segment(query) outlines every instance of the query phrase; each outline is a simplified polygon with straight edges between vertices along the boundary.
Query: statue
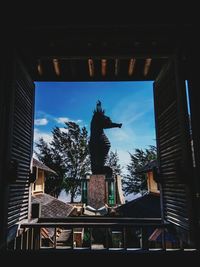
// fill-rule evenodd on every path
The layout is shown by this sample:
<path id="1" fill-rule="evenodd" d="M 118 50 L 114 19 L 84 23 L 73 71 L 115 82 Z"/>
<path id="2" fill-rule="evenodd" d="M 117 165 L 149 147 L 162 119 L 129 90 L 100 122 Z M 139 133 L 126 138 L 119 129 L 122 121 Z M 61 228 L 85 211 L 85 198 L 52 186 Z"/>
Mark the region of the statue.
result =
<path id="1" fill-rule="evenodd" d="M 96 106 L 96 110 L 94 112 L 93 117 L 91 121 L 91 132 L 90 136 L 89 147 L 91 159 L 91 169 L 93 174 L 104 174 L 108 177 L 112 177 L 112 170 L 109 166 L 104 166 L 111 145 L 108 139 L 104 133 L 103 129 L 113 128 L 116 127 L 121 128 L 122 124 L 123 123 L 113 123 L 109 117 L 105 116 L 104 112 L 106 111 L 102 110 L 101 103 L 102 102 L 98 101 Z"/>

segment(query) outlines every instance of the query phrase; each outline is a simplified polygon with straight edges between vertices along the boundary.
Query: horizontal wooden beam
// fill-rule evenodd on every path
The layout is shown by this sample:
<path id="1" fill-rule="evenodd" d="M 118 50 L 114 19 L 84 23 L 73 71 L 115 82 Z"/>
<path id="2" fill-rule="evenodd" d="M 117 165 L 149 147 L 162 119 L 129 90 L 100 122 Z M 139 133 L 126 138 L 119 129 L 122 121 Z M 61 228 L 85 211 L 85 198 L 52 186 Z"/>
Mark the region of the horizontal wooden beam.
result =
<path id="1" fill-rule="evenodd" d="M 40 218 L 37 222 L 37 223 L 42 222 L 83 222 L 94 222 L 92 223 L 99 222 L 120 222 L 145 223 L 162 223 L 162 222 L 161 218 L 142 218 L 124 217 L 116 217 L 98 216 L 84 216 L 80 217 L 72 217 L 54 218 Z"/>
<path id="2" fill-rule="evenodd" d="M 89 47 L 83 44 L 78 45 L 77 43 L 72 43 L 71 47 L 67 44 L 63 46 L 59 45 L 53 46 L 50 45 L 46 46 L 40 46 L 36 45 L 34 48 L 24 47 L 23 49 L 19 47 L 21 54 L 29 58 L 32 58 L 36 60 L 41 59 L 55 59 L 53 58 L 62 59 L 86 59 L 91 58 L 94 60 L 96 59 L 101 60 L 102 58 L 107 59 L 119 58 L 120 59 L 129 59 L 133 57 L 133 49 L 134 51 L 134 58 L 138 59 L 139 58 L 145 59 L 148 58 L 157 58 L 164 59 L 169 57 L 173 53 L 174 49 L 174 44 L 170 44 L 166 46 L 162 45 L 158 47 L 153 47 L 149 45 L 142 45 L 137 47 L 131 46 L 124 49 L 123 44 L 114 47 L 108 44 L 106 47 L 99 47 L 97 46 Z M 31 54 L 29 55 L 31 48 Z"/>

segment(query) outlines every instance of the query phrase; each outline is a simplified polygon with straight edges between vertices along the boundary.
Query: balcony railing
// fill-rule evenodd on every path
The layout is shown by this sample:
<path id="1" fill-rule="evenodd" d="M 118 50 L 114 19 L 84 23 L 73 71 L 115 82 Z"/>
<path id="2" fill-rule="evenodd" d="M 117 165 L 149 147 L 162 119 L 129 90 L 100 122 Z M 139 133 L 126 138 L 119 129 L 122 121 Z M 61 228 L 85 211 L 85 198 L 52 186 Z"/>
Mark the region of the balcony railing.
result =
<path id="1" fill-rule="evenodd" d="M 117 251 L 121 250 L 132 251 L 154 251 L 177 250 L 181 249 L 180 243 L 175 234 L 171 232 L 170 225 L 161 221 L 161 219 L 130 218 L 114 217 L 106 217 L 93 216 L 89 217 L 70 217 L 61 219 L 56 218 L 40 219 L 35 223 L 25 223 L 20 226 L 18 237 L 8 245 L 8 250 L 20 250 L 25 251 L 40 250 L 56 250 L 61 249 L 73 251 L 82 251 L 102 250 Z"/>

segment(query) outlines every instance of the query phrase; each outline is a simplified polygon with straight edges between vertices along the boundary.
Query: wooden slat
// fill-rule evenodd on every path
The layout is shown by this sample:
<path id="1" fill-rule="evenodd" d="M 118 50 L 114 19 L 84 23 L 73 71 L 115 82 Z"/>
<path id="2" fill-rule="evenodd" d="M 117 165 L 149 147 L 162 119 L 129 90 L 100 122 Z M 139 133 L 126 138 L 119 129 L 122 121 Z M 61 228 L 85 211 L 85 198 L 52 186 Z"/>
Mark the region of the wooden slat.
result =
<path id="1" fill-rule="evenodd" d="M 132 76 L 135 70 L 136 59 L 135 58 L 131 58 L 129 62 L 128 73 L 129 76 Z"/>
<path id="2" fill-rule="evenodd" d="M 54 70 L 57 76 L 60 76 L 61 72 L 60 74 L 60 64 L 58 59 L 53 59 L 53 62 Z"/>
<path id="3" fill-rule="evenodd" d="M 179 91 L 184 92 L 185 88 L 178 86 L 178 79 L 175 73 L 175 64 L 174 58 L 164 67 L 154 85 L 154 98 L 156 122 L 156 133 L 158 152 L 158 156 L 159 168 L 162 181 L 162 194 L 163 198 L 162 203 L 164 218 L 168 221 L 180 226 L 186 230 L 190 229 L 190 204 L 188 201 L 188 190 L 186 190 L 186 185 L 181 181 L 177 172 L 176 165 L 177 162 L 184 162 L 184 166 L 186 164 L 190 165 L 190 159 L 186 163 L 184 159 L 186 154 L 190 157 L 190 151 L 186 150 L 186 146 L 183 145 L 183 140 L 189 144 L 190 140 L 185 138 L 189 129 L 183 124 L 183 120 L 181 119 L 182 113 L 187 119 L 187 113 L 183 113 L 188 109 L 185 109 L 186 104 L 185 100 L 179 92 Z"/>
<path id="4" fill-rule="evenodd" d="M 8 215 L 10 218 L 12 215 L 16 215 L 16 212 L 18 214 L 22 214 L 24 212 L 28 213 L 27 212 L 27 207 L 29 206 L 25 205 L 22 207 L 15 208 L 15 210 L 9 210 Z"/>
<path id="5" fill-rule="evenodd" d="M 106 59 L 102 59 L 101 62 L 101 73 L 103 77 L 106 76 L 107 66 L 107 60 Z"/>
<path id="6" fill-rule="evenodd" d="M 10 154 L 10 161 L 15 160 L 18 162 L 17 179 L 9 185 L 8 204 L 8 227 L 12 227 L 16 223 L 24 219 L 28 218 L 29 189 L 29 175 L 30 163 L 32 152 L 33 124 L 34 98 L 34 85 L 23 66 L 21 62 L 17 58 L 16 63 L 16 68 L 14 90 L 13 92 L 14 100 L 13 119 L 12 126 L 13 124 Z"/>
<path id="7" fill-rule="evenodd" d="M 29 190 L 25 190 L 23 191 L 18 191 L 12 192 L 14 191 L 9 191 L 10 199 L 11 202 L 14 198 L 19 197 L 25 197 L 23 198 L 28 197 L 29 193 Z"/>
<path id="8" fill-rule="evenodd" d="M 147 76 L 148 75 L 151 64 L 152 59 L 151 58 L 147 58 L 145 61 L 144 70 L 144 76 Z"/>
<path id="9" fill-rule="evenodd" d="M 23 204 L 28 203 L 28 199 L 26 198 L 23 199 L 21 198 L 18 200 L 9 201 L 8 206 L 9 207 L 14 207 L 15 205 L 19 205 Z"/>
<path id="10" fill-rule="evenodd" d="M 88 63 L 89 75 L 90 77 L 94 77 L 94 63 L 92 59 L 88 59 Z"/>
<path id="11" fill-rule="evenodd" d="M 115 76 L 118 76 L 119 72 L 119 67 L 120 63 L 119 59 L 115 59 L 115 63 L 114 72 Z"/>
<path id="12" fill-rule="evenodd" d="M 8 228 L 12 227 L 12 226 L 21 221 L 25 219 L 27 219 L 28 215 L 28 210 L 27 213 L 26 213 L 22 216 L 18 216 L 14 218 L 9 218 L 8 224 Z"/>
<path id="13" fill-rule="evenodd" d="M 40 59 L 37 66 L 37 70 L 40 76 L 44 75 L 43 74 L 43 70 L 41 61 Z"/>
<path id="14" fill-rule="evenodd" d="M 24 194 L 23 194 L 20 196 L 13 196 L 11 193 L 9 197 L 10 199 L 9 200 L 9 204 L 10 202 L 14 202 L 18 200 L 20 200 L 18 201 L 23 200 L 28 201 L 28 195 Z"/>
<path id="15" fill-rule="evenodd" d="M 18 204 L 14 206 L 14 205 L 10 207 L 8 207 L 8 212 L 12 211 L 13 210 L 20 209 L 26 207 L 27 209 L 28 203 L 24 203 L 22 204 Z"/>
<path id="16" fill-rule="evenodd" d="M 172 207 L 168 205 L 167 204 L 168 210 L 168 212 L 171 212 L 173 214 L 177 214 L 178 216 L 182 216 L 186 218 L 188 217 L 188 215 L 186 211 L 187 210 L 182 209 L 179 207 Z"/>
<path id="17" fill-rule="evenodd" d="M 23 188 L 18 188 L 11 186 L 10 186 L 9 190 L 10 192 L 14 192 L 27 191 L 29 190 L 29 185 L 26 187 L 23 186 Z"/>

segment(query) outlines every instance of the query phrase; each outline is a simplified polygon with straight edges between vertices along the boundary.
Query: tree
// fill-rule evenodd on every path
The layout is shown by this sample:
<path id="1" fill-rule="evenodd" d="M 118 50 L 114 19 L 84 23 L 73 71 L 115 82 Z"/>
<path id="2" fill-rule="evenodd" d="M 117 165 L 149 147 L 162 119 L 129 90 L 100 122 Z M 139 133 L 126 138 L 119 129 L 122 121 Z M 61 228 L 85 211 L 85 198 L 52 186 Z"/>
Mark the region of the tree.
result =
<path id="1" fill-rule="evenodd" d="M 71 194 L 71 202 L 73 202 L 75 197 L 80 194 L 80 189 L 81 179 L 86 173 L 90 171 L 89 149 L 88 146 L 88 134 L 86 128 L 84 127 L 80 129 L 79 125 L 74 122 L 65 122 L 65 130 L 61 132 L 60 128 L 56 127 L 52 130 L 53 136 L 53 141 L 51 142 L 51 146 L 53 151 L 59 153 L 61 160 L 64 165 L 66 170 L 64 179 L 63 180 L 63 187 L 67 193 Z"/>
<path id="2" fill-rule="evenodd" d="M 55 197 L 58 197 L 62 189 L 62 186 L 64 177 L 66 170 L 66 168 L 63 163 L 60 154 L 56 151 L 49 145 L 45 142 L 43 138 L 40 138 L 38 143 L 36 143 L 36 147 L 38 148 L 39 152 L 35 152 L 39 160 L 45 164 L 47 166 L 56 172 L 57 175 L 46 173 L 45 180 L 45 192 Z"/>
<path id="3" fill-rule="evenodd" d="M 52 142 L 48 145 L 42 138 L 35 144 L 39 151 L 38 154 L 36 151 L 36 154 L 39 160 L 52 169 L 58 174 L 58 177 L 53 177 L 52 175 L 48 175 L 45 184 L 45 191 L 50 194 L 57 197 L 62 189 L 71 195 L 71 202 L 73 202 L 75 197 L 80 194 L 80 186 L 81 182 L 80 180 L 86 173 L 90 171 L 89 149 L 88 146 L 88 134 L 86 129 L 84 126 L 81 130 L 78 124 L 71 122 L 66 122 L 63 130 L 57 127 L 52 130 L 53 138 Z"/>
<path id="4" fill-rule="evenodd" d="M 113 172 L 113 175 L 121 175 L 122 171 L 122 169 L 119 163 L 119 157 L 117 151 L 113 152 L 111 151 L 108 155 L 106 162 L 106 166 L 110 166 L 108 167 L 112 168 Z"/>
<path id="5" fill-rule="evenodd" d="M 125 195 L 131 194 L 132 193 L 137 194 L 135 193 L 140 193 L 143 195 L 147 190 L 147 186 L 146 177 L 145 173 L 141 173 L 142 168 L 151 161 L 156 159 L 157 155 L 155 146 L 149 146 L 149 148 L 144 150 L 136 148 L 134 153 L 129 153 L 130 155 L 130 162 L 127 166 L 127 171 L 128 171 L 127 175 L 124 176 L 123 183 L 123 187 Z"/>

